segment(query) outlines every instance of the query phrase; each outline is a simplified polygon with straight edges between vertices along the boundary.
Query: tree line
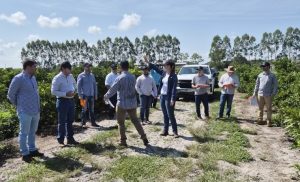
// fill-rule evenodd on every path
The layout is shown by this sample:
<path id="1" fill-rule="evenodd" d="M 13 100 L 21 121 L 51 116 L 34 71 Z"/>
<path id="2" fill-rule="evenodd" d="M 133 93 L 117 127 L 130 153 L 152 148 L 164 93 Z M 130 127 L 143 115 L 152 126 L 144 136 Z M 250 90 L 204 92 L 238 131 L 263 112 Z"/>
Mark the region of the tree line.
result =
<path id="1" fill-rule="evenodd" d="M 247 34 L 247 33 L 241 36 L 236 36 L 232 42 L 226 34 L 223 38 L 218 35 L 214 36 L 211 45 L 209 56 L 212 62 L 216 63 L 220 63 L 223 61 L 229 61 L 233 59 L 242 57 L 248 60 L 254 60 L 261 59 L 271 61 L 283 57 L 287 57 L 292 60 L 300 60 L 300 31 L 298 28 L 288 27 L 286 32 L 282 32 L 278 29 L 273 32 L 267 32 L 263 33 L 261 40 L 257 40 L 254 36 Z"/>
<path id="2" fill-rule="evenodd" d="M 38 40 L 27 43 L 21 52 L 21 57 L 30 57 L 36 59 L 42 68 L 52 68 L 64 61 L 70 61 L 74 65 L 78 65 L 83 62 L 87 62 L 95 64 L 98 64 L 102 61 L 113 61 L 117 62 L 124 60 L 139 61 L 143 54 L 148 54 L 153 58 L 162 60 L 171 59 L 177 60 L 181 59 L 180 48 L 180 42 L 177 38 L 170 35 L 158 35 L 154 37 L 143 36 L 141 39 L 137 37 L 133 42 L 127 37 L 117 37 L 113 40 L 112 38 L 108 37 L 102 40 L 98 40 L 96 44 L 90 45 L 84 40 L 74 40 L 62 42 L 50 42 L 47 40 Z"/>

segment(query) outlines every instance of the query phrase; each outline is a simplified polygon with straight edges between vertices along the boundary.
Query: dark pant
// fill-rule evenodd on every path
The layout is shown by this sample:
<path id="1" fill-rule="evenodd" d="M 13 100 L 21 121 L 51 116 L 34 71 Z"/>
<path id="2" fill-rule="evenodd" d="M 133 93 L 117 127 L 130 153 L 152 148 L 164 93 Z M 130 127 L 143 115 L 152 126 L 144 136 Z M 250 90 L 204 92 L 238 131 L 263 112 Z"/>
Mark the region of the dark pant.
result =
<path id="1" fill-rule="evenodd" d="M 141 121 L 149 121 L 149 111 L 151 106 L 152 100 L 152 95 L 149 96 L 145 95 L 140 95 L 140 117 Z"/>
<path id="2" fill-rule="evenodd" d="M 164 128 L 163 132 L 166 133 L 168 133 L 169 128 L 169 124 L 171 121 L 172 128 L 174 133 L 177 134 L 177 125 L 174 112 L 175 107 L 170 105 L 171 99 L 169 98 L 165 95 L 161 95 L 160 100 L 161 107 L 164 117 Z"/>
<path id="3" fill-rule="evenodd" d="M 73 133 L 73 128 L 72 124 L 75 119 L 75 106 L 74 99 L 60 98 L 57 100 L 56 106 L 58 114 L 58 132 L 57 139 L 61 141 L 63 141 L 66 136 L 67 138 L 68 139 L 73 139 L 74 131 Z"/>
<path id="4" fill-rule="evenodd" d="M 92 96 L 85 96 L 82 98 L 86 100 L 86 104 L 82 109 L 81 116 L 81 120 L 82 124 L 85 124 L 86 123 L 86 119 L 90 117 L 91 123 L 95 123 L 94 106 L 94 97 Z"/>
<path id="5" fill-rule="evenodd" d="M 232 94 L 221 94 L 220 99 L 220 104 L 219 117 L 223 117 L 224 110 L 225 106 L 225 103 L 227 103 L 227 110 L 226 115 L 229 116 L 230 116 L 231 109 L 234 95 Z"/>
<path id="6" fill-rule="evenodd" d="M 209 115 L 209 110 L 208 99 L 208 95 L 207 93 L 205 94 L 199 95 L 195 95 L 195 96 L 196 112 L 198 117 L 201 117 L 200 105 L 202 101 L 204 108 L 205 116 L 208 117 Z"/>
<path id="7" fill-rule="evenodd" d="M 152 99 L 153 103 L 152 101 L 152 107 L 155 108 L 156 108 L 157 101 L 158 101 L 157 97 L 153 97 L 153 101 Z M 160 85 L 156 85 L 158 91 L 159 86 Z"/>
<path id="8" fill-rule="evenodd" d="M 109 110 L 109 117 L 112 118 L 115 116 L 116 110 L 117 98 L 117 94 L 116 94 L 109 99 L 112 104 L 113 104 L 114 108 L 110 106 L 108 107 L 110 107 Z"/>

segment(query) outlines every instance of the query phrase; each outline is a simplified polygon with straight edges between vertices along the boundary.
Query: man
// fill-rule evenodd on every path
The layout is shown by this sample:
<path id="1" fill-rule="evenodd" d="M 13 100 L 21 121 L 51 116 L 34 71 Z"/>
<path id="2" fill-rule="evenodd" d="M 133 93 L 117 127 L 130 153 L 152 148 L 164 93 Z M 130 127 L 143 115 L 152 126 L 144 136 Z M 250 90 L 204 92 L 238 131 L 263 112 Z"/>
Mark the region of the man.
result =
<path id="1" fill-rule="evenodd" d="M 144 145 L 148 145 L 148 141 L 145 133 L 141 124 L 141 123 L 137 117 L 136 111 L 137 105 L 136 93 L 135 88 L 136 81 L 134 76 L 128 72 L 129 66 L 129 62 L 127 61 L 123 61 L 120 63 L 121 69 L 121 73 L 117 78 L 112 86 L 105 95 L 104 98 L 106 100 L 110 98 L 117 93 L 117 120 L 119 125 L 120 141 L 120 146 L 124 146 L 127 147 L 125 129 L 125 124 L 126 112 L 130 116 L 131 120 L 139 134 L 140 134 L 141 138 L 143 141 Z"/>
<path id="2" fill-rule="evenodd" d="M 155 82 L 153 78 L 149 76 L 149 68 L 146 66 L 142 66 L 141 69 L 143 70 L 143 74 L 137 78 L 137 81 L 135 86 L 136 90 L 140 96 L 140 117 L 142 124 L 143 125 L 152 123 L 149 120 L 149 113 L 150 107 L 152 103 L 152 97 L 157 97 L 157 88 Z"/>
<path id="3" fill-rule="evenodd" d="M 156 86 L 157 90 L 158 90 L 160 83 L 161 75 L 158 73 L 153 69 L 151 69 L 150 72 L 151 77 L 154 79 Z M 158 100 L 156 96 L 155 98 L 153 95 L 153 99 L 152 106 L 154 108 L 156 108 L 157 100 Z M 158 64 L 162 64 L 162 61 L 158 60 L 157 63 Z"/>
<path id="4" fill-rule="evenodd" d="M 75 118 L 75 106 L 74 99 L 76 88 L 76 82 L 72 74 L 71 73 L 72 66 L 71 66 L 70 62 L 67 61 L 62 63 L 60 68 L 61 72 L 54 77 L 52 81 L 51 92 L 53 96 L 54 94 L 57 98 L 56 108 L 58 113 L 58 131 L 57 140 L 59 144 L 64 145 L 64 140 L 66 136 L 67 138 L 67 144 L 70 145 L 74 145 L 79 144 L 74 138 L 73 136 L 74 134 L 72 125 Z"/>
<path id="5" fill-rule="evenodd" d="M 20 151 L 22 156 L 22 160 L 26 162 L 31 162 L 33 157 L 42 157 L 45 155 L 39 152 L 36 147 L 35 142 L 35 135 L 37 130 L 40 117 L 40 98 L 39 94 L 38 87 L 35 75 L 37 63 L 33 60 L 25 57 L 23 64 L 23 71 L 14 77 L 9 87 L 8 94 L 8 98 L 13 105 L 16 106 L 18 118 L 19 118 L 19 125 L 20 129 L 19 134 L 19 141 Z"/>
<path id="6" fill-rule="evenodd" d="M 108 90 L 109 90 L 118 76 L 117 67 L 117 65 L 116 64 L 112 64 L 111 67 L 111 73 L 108 74 L 105 79 L 105 85 Z M 109 115 L 110 119 L 113 119 L 115 114 L 117 99 L 117 94 L 114 95 L 109 99 L 112 104 L 115 107 L 110 106 Z"/>
<path id="7" fill-rule="evenodd" d="M 263 120 L 264 105 L 267 109 L 267 123 L 269 127 L 273 126 L 272 125 L 272 97 L 276 95 L 278 91 L 278 83 L 276 77 L 270 70 L 270 63 L 266 62 L 261 65 L 262 70 L 264 71 L 258 75 L 253 95 L 257 97 L 259 106 L 259 115 L 258 124 L 262 125 L 267 124 Z"/>
<path id="8" fill-rule="evenodd" d="M 94 127 L 99 127 L 99 125 L 95 123 L 94 107 L 94 103 L 96 99 L 97 101 L 97 85 L 95 77 L 91 71 L 92 64 L 86 63 L 84 65 L 84 72 L 80 73 L 77 80 L 77 84 L 79 99 L 84 101 L 83 103 L 81 117 L 81 123 L 82 127 L 84 127 L 86 123 L 87 110 L 91 120 L 91 125 Z"/>
<path id="9" fill-rule="evenodd" d="M 196 75 L 195 76 L 192 81 L 192 88 L 196 89 L 195 90 L 195 97 L 196 111 L 198 119 L 202 119 L 201 113 L 200 110 L 200 105 L 202 101 L 204 107 L 205 113 L 205 117 L 208 118 L 209 118 L 209 114 L 208 97 L 207 88 L 209 88 L 209 78 L 205 75 L 203 69 L 205 69 L 201 66 L 196 70 L 198 70 L 198 74 Z"/>
<path id="10" fill-rule="evenodd" d="M 227 118 L 230 118 L 231 109 L 234 95 L 235 91 L 236 88 L 239 87 L 239 80 L 237 76 L 234 72 L 235 72 L 235 70 L 233 66 L 228 66 L 227 73 L 226 73 L 223 75 L 221 77 L 218 84 L 221 89 L 222 89 L 221 92 L 220 103 L 219 116 L 216 118 L 219 119 L 223 118 L 225 103 L 227 103 L 227 110 L 226 114 Z"/>

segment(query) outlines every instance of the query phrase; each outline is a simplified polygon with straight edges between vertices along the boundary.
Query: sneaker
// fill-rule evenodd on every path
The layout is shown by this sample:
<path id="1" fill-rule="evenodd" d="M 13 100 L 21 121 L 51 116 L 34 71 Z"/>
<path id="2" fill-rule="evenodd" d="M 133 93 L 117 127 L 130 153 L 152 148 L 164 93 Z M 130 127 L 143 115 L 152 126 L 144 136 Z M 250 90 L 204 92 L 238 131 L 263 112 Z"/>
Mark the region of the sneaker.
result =
<path id="1" fill-rule="evenodd" d="M 224 118 L 220 116 L 219 116 L 215 119 L 220 120 Z"/>
<path id="2" fill-rule="evenodd" d="M 30 154 L 31 157 L 44 157 L 44 153 L 42 153 L 37 150 L 33 151 L 31 151 Z"/>
<path id="3" fill-rule="evenodd" d="M 73 137 L 72 139 L 68 139 L 67 142 L 68 145 L 77 145 L 81 143 L 77 142 Z"/>
<path id="4" fill-rule="evenodd" d="M 81 127 L 85 127 L 86 125 L 85 121 L 84 123 L 83 121 L 81 124 Z"/>
<path id="5" fill-rule="evenodd" d="M 152 124 L 152 122 L 148 120 L 145 122 L 148 124 Z"/>
<path id="6" fill-rule="evenodd" d="M 179 138 L 179 135 L 176 133 L 174 133 L 174 138 Z"/>
<path id="7" fill-rule="evenodd" d="M 57 140 L 60 145 L 64 145 L 64 140 L 58 139 Z"/>
<path id="8" fill-rule="evenodd" d="M 96 123 L 92 123 L 91 126 L 96 127 L 101 127 Z"/>
<path id="9" fill-rule="evenodd" d="M 143 142 L 146 147 L 149 143 L 149 142 L 147 138 L 142 140 L 144 141 Z"/>
<path id="10" fill-rule="evenodd" d="M 29 155 L 26 155 L 22 156 L 22 160 L 27 163 L 33 162 L 32 161 L 32 157 L 29 153 Z"/>
<path id="11" fill-rule="evenodd" d="M 273 126 L 271 122 L 268 122 L 267 125 L 268 127 L 272 127 Z"/>
<path id="12" fill-rule="evenodd" d="M 163 132 L 159 135 L 162 136 L 168 136 L 168 134 L 169 133 Z"/>
<path id="13" fill-rule="evenodd" d="M 144 121 L 141 122 L 142 125 L 146 125 L 147 123 Z"/>

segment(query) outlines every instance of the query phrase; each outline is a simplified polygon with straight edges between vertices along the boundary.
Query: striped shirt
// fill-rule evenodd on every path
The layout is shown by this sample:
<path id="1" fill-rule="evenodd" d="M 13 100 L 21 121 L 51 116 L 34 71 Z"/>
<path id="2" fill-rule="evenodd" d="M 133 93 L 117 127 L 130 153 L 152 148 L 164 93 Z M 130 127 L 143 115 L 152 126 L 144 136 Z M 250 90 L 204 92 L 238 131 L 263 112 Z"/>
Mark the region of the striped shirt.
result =
<path id="1" fill-rule="evenodd" d="M 135 86 L 136 82 L 135 78 L 133 75 L 126 71 L 123 71 L 116 79 L 113 85 L 112 86 L 105 95 L 104 98 L 107 99 L 108 99 L 117 93 L 117 106 L 122 108 L 123 109 L 135 109 L 137 106 L 137 102 Z"/>
<path id="2" fill-rule="evenodd" d="M 7 96 L 11 103 L 17 107 L 17 111 L 19 115 L 19 113 L 23 113 L 31 115 L 35 115 L 39 113 L 40 111 L 40 99 L 37 82 L 35 76 L 31 76 L 28 74 L 24 72 L 22 72 L 15 76 L 12 81 L 9 87 L 8 94 Z"/>
<path id="3" fill-rule="evenodd" d="M 55 76 L 52 81 L 51 91 L 52 95 L 54 95 L 58 98 L 74 98 L 72 97 L 67 97 L 66 94 L 71 91 L 75 92 L 76 88 L 76 82 L 72 74 L 66 76 L 61 72 Z"/>
<path id="4" fill-rule="evenodd" d="M 278 90 L 278 84 L 277 79 L 275 75 L 276 74 L 263 72 L 259 74 L 257 78 L 255 87 L 254 91 L 254 95 L 259 94 L 257 95 L 264 96 L 273 96 L 277 94 Z"/>
<path id="5" fill-rule="evenodd" d="M 78 93 L 81 98 L 83 98 L 85 96 L 93 96 L 93 97 L 97 96 L 97 85 L 96 80 L 94 74 L 90 73 L 83 72 L 78 76 L 77 83 Z"/>

